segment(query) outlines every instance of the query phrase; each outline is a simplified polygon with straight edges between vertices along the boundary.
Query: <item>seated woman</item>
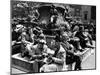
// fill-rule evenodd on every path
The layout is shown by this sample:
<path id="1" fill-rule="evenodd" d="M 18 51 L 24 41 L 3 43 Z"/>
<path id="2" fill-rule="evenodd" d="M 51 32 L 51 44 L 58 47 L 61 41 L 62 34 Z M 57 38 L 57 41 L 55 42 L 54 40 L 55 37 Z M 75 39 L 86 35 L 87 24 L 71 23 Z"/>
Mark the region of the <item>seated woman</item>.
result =
<path id="1" fill-rule="evenodd" d="M 22 31 L 24 26 L 19 24 L 17 25 L 16 26 L 13 32 L 12 33 L 12 55 L 18 53 L 22 52 L 21 51 L 21 37 L 20 39 Z"/>
<path id="2" fill-rule="evenodd" d="M 92 45 L 92 38 L 90 34 L 86 31 L 81 31 L 77 32 L 75 36 L 76 36 L 80 39 L 79 43 L 80 41 L 80 47 L 81 45 L 82 49 L 89 48 L 93 48 Z M 89 46 L 89 44 L 90 44 L 90 45 Z"/>

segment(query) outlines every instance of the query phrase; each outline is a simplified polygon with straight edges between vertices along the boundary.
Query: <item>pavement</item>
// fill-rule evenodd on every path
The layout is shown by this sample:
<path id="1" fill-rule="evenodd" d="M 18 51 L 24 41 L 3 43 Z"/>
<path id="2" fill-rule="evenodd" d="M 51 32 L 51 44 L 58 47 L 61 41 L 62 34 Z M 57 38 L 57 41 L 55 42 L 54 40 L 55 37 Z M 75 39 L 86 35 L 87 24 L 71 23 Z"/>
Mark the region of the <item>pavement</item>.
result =
<path id="1" fill-rule="evenodd" d="M 82 62 L 82 69 L 95 69 L 96 67 L 95 54 L 96 53 L 92 53 L 89 57 L 86 58 L 88 59 L 84 59 L 86 60 Z"/>
<path id="2" fill-rule="evenodd" d="M 96 52 L 96 48 L 92 49 L 91 50 L 88 54 L 86 58 L 82 63 L 82 69 L 86 69 L 84 70 L 91 69 L 95 69 L 96 67 L 96 54 L 95 56 Z M 96 45 L 95 41 L 91 41 L 93 42 L 93 47 L 97 46 Z"/>
<path id="3" fill-rule="evenodd" d="M 19 70 L 15 68 L 12 68 L 12 74 L 15 74 L 26 73 L 26 72 Z"/>

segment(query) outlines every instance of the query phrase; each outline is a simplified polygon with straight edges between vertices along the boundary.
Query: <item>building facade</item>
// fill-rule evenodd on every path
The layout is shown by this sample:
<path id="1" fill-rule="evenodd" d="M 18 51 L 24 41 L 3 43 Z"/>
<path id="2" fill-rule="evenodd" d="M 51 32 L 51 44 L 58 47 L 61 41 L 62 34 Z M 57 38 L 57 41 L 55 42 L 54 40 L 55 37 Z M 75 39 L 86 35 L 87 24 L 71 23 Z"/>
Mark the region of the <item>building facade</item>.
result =
<path id="1" fill-rule="evenodd" d="M 96 23 L 96 6 L 82 5 L 72 5 L 70 6 L 74 9 L 74 13 L 73 16 L 77 18 L 79 18 L 83 21 L 81 22 L 88 24 L 86 23 L 93 22 L 95 25 Z"/>

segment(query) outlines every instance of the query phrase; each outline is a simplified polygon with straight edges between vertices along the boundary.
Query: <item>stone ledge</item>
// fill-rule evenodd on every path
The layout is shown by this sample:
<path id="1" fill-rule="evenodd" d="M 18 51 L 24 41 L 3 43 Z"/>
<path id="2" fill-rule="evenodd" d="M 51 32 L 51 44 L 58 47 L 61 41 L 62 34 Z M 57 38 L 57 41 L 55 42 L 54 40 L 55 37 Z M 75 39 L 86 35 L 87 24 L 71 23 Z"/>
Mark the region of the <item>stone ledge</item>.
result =
<path id="1" fill-rule="evenodd" d="M 38 63 L 34 61 L 29 61 L 25 58 L 21 58 L 20 55 L 20 53 L 13 55 L 12 58 L 12 67 L 14 67 L 20 70 L 27 72 L 32 72 L 33 73 L 38 72 Z"/>

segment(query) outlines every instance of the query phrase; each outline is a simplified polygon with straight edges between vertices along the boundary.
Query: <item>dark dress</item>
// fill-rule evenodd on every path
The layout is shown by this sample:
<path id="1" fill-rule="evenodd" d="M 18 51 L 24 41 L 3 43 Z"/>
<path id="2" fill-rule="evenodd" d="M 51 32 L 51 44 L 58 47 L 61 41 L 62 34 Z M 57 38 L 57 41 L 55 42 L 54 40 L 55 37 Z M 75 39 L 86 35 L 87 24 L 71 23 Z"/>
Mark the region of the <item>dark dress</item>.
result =
<path id="1" fill-rule="evenodd" d="M 81 40 L 79 41 L 81 46 L 83 49 L 87 47 L 86 43 L 89 41 L 85 40 L 85 38 L 88 38 L 82 34 L 82 31 L 79 32 L 78 33 L 77 31 L 76 36 Z"/>
<path id="2" fill-rule="evenodd" d="M 14 43 L 16 44 L 12 45 L 12 55 L 18 53 L 20 53 L 21 48 L 21 44 Z M 18 33 L 14 31 L 12 33 L 12 41 L 13 41 L 19 42 L 19 40 L 20 42 L 19 37 L 21 33 L 18 32 Z"/>

